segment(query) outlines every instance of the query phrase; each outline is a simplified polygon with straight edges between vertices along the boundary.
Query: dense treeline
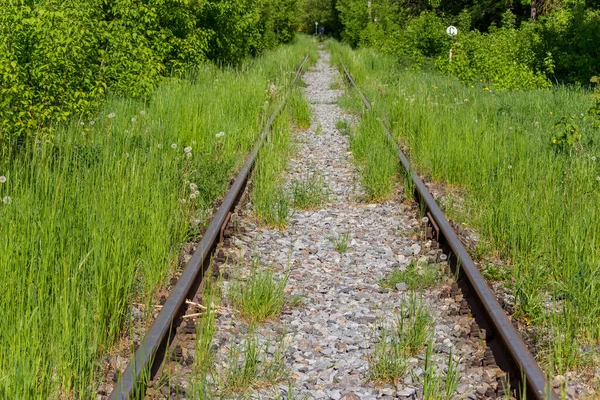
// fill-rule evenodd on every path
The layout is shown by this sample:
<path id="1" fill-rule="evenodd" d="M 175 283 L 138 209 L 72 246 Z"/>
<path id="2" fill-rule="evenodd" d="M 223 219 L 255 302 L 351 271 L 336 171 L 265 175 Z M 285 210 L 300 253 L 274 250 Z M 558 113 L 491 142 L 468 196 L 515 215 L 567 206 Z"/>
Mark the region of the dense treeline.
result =
<path id="1" fill-rule="evenodd" d="M 177 73 L 206 62 L 234 64 L 249 55 L 255 55 L 280 43 L 292 40 L 297 27 L 296 23 L 298 0 L 22 0 L 9 0 L 0 4 L 0 143 L 13 146 L 21 139 L 32 134 L 49 134 L 49 124 L 93 108 L 108 91 L 126 95 L 140 96 L 147 95 L 161 76 Z"/>
<path id="2" fill-rule="evenodd" d="M 511 89 L 541 87 L 557 82 L 589 84 L 590 78 L 600 71 L 600 2 L 580 0 L 553 1 L 549 0 L 525 0 L 496 2 L 485 0 L 325 0 L 335 4 L 343 28 L 340 33 L 342 38 L 353 46 L 374 47 L 408 62 L 414 67 L 419 67 L 432 61 L 442 70 L 458 76 L 465 81 L 481 80 L 493 83 L 497 89 Z M 453 39 L 446 35 L 445 30 L 451 23 L 459 28 L 459 34 Z M 453 51 L 452 63 L 448 62 L 451 47 Z"/>

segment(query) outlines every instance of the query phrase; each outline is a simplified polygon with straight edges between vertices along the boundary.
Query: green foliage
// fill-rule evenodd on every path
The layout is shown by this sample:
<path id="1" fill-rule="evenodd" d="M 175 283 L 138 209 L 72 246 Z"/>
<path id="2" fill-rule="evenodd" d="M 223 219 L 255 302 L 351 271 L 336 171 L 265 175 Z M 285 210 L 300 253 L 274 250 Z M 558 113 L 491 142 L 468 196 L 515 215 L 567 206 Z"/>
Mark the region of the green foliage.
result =
<path id="1" fill-rule="evenodd" d="M 552 139 L 553 146 L 558 150 L 562 152 L 568 151 L 570 154 L 574 150 L 581 150 L 582 136 L 578 124 L 575 123 L 575 116 L 572 115 L 568 117 L 563 117 L 553 125 L 553 128 L 559 132 Z"/>
<path id="2" fill-rule="evenodd" d="M 537 50 L 538 54 L 551 54 L 556 66 L 554 74 L 557 78 L 569 82 L 576 82 L 582 84 L 587 84 L 592 76 L 599 74 L 600 54 L 598 46 L 600 42 L 600 10 L 587 7 L 581 2 L 574 2 L 554 12 L 547 17 L 542 18 L 537 25 L 538 30 L 543 40 Z"/>
<path id="3" fill-rule="evenodd" d="M 177 263 L 182 243 L 186 242 L 199 214 L 209 214 L 216 198 L 222 195 L 254 143 L 264 120 L 265 91 L 270 83 L 286 87 L 309 46 L 309 41 L 300 39 L 296 46 L 286 46 L 243 64 L 241 68 L 218 68 L 207 64 L 193 79 L 170 79 L 157 87 L 147 101 L 110 97 L 99 112 L 87 118 L 57 125 L 53 141 L 26 141 L 23 150 L 0 158 L 0 212 L 0 317 L 5 327 L 0 334 L 0 398 L 92 398 L 103 377 L 98 358 L 108 353 L 133 323 L 143 324 L 132 314 L 132 303 L 144 304 L 143 310 L 152 310 L 158 288 L 164 285 Z M 205 326 L 205 341 L 202 345 L 207 350 L 211 326 Z"/>
<path id="4" fill-rule="evenodd" d="M 259 266 L 254 263 L 250 276 L 243 285 L 239 284 L 234 284 L 231 289 L 231 294 L 232 300 L 245 318 L 252 322 L 262 322 L 269 318 L 279 314 L 284 303 L 284 293 L 288 280 L 289 276 L 287 275 L 282 279 L 277 280 L 272 272 L 267 270 L 258 270 Z"/>
<path id="5" fill-rule="evenodd" d="M 497 278 L 508 278 L 516 298 L 516 315 L 524 322 L 534 324 L 550 341 L 542 344 L 547 351 L 547 372 L 563 373 L 567 367 L 584 364 L 587 352 L 581 350 L 590 343 L 597 343 L 600 337 L 597 320 L 600 309 L 600 275 L 599 264 L 600 212 L 590 205 L 600 202 L 600 167 L 598 160 L 599 131 L 593 127 L 593 122 L 581 117 L 582 112 L 590 107 L 590 91 L 562 86 L 548 89 L 493 93 L 481 84 L 465 85 L 456 79 L 429 72 L 414 72 L 397 68 L 391 73 L 387 63 L 396 59 L 380 55 L 380 62 L 372 62 L 373 52 L 366 49 L 352 52 L 346 47 L 332 45 L 332 59 L 342 58 L 369 97 L 377 96 L 376 116 L 387 121 L 399 143 L 407 147 L 415 169 L 430 180 L 461 188 L 462 206 L 448 209 L 451 218 L 466 221 L 477 229 L 490 252 L 512 266 L 502 271 L 486 268 Z M 574 115 L 581 135 L 581 148 L 570 157 L 558 156 L 550 144 L 556 133 L 552 127 L 558 112 L 563 115 Z M 563 337 L 555 337 L 553 332 L 567 327 Z M 444 132 L 444 140 L 440 140 L 440 132 Z"/>
<path id="6" fill-rule="evenodd" d="M 506 25 L 501 28 L 491 29 L 489 33 L 482 34 L 478 31 L 472 31 L 459 34 L 454 41 L 452 62 L 449 63 L 448 54 L 441 54 L 437 61 L 437 65 L 444 71 L 457 76 L 462 80 L 469 82 L 483 81 L 492 83 L 498 90 L 528 89 L 551 86 L 543 71 L 536 70 L 539 64 L 535 55 L 535 49 L 540 45 L 541 39 L 532 25 L 525 25 L 518 29 L 514 28 L 512 20 L 507 13 Z M 551 63 L 547 62 L 546 68 L 552 69 Z"/>
<path id="7" fill-rule="evenodd" d="M 487 0 L 398 2 L 390 0 L 373 0 L 369 9 L 365 0 L 339 0 L 337 4 L 340 20 L 343 25 L 342 38 L 353 47 L 373 47 L 386 54 L 398 56 L 401 62 L 406 63 L 413 69 L 420 69 L 434 59 L 441 70 L 469 82 L 485 81 L 490 83 L 500 90 L 526 89 L 546 87 L 554 80 L 587 84 L 590 77 L 598 73 L 600 55 L 597 44 L 600 40 L 600 11 L 597 4 L 576 0 L 563 3 L 538 2 L 538 9 L 542 14 L 535 23 L 527 21 L 530 11 L 530 3 L 526 1 L 493 2 Z M 445 34 L 446 27 L 451 24 L 458 26 L 459 34 L 453 39 Z M 453 48 L 453 60 L 449 62 L 449 49 Z"/>
<path id="8" fill-rule="evenodd" d="M 211 60 L 227 63 L 238 63 L 247 55 L 256 55 L 280 42 L 289 42 L 294 38 L 297 0 L 276 1 L 272 0 L 209 0 L 200 2 L 185 0 L 121 0 L 110 2 L 104 0 L 42 1 L 12 0 L 0 4 L 0 147 L 0 151 L 19 148 L 26 137 L 52 138 L 54 123 L 66 120 L 68 116 L 86 114 L 97 106 L 107 91 L 139 97 L 148 96 L 162 75 L 178 74 Z"/>
<path id="9" fill-rule="evenodd" d="M 423 289 L 431 287 L 437 284 L 440 280 L 442 275 L 442 271 L 439 265 L 419 265 L 416 260 L 413 259 L 408 266 L 403 270 L 397 268 L 380 281 L 380 286 L 388 288 L 395 289 L 398 283 L 406 283 L 407 288 L 410 290 Z"/>
<path id="10" fill-rule="evenodd" d="M 335 236 L 327 237 L 334 246 L 335 250 L 339 252 L 340 253 L 344 253 L 348 250 L 348 246 L 350 237 L 349 232 L 345 232 L 345 233 L 338 234 Z"/>

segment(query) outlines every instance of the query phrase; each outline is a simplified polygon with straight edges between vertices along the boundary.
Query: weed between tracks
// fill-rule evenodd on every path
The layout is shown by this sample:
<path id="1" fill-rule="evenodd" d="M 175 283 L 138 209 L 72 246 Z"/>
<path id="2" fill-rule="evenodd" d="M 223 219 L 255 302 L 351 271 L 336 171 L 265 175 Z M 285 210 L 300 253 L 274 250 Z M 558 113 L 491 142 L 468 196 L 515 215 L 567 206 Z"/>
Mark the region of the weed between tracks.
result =
<path id="1" fill-rule="evenodd" d="M 406 374 L 408 365 L 407 358 L 420 352 L 423 348 L 433 337 L 434 320 L 420 298 L 419 299 L 413 292 L 406 302 L 402 303 L 391 324 L 381 323 L 375 327 L 377 332 L 374 339 L 375 343 L 373 352 L 369 360 L 369 370 L 371 378 L 375 381 L 382 382 L 394 381 Z"/>
<path id="2" fill-rule="evenodd" d="M 345 232 L 345 233 L 338 234 L 337 236 L 333 237 L 333 236 L 328 238 L 330 242 L 334 245 L 335 250 L 339 252 L 340 253 L 345 253 L 348 249 L 348 245 L 350 237 L 349 232 Z"/>
<path id="3" fill-rule="evenodd" d="M 385 288 L 395 289 L 398 284 L 406 283 L 406 288 L 410 290 L 426 289 L 435 285 L 440 281 L 443 275 L 443 271 L 440 265 L 431 265 L 427 264 L 419 265 L 417 261 L 413 258 L 405 270 L 397 269 L 393 271 L 380 281 L 380 285 Z"/>
<path id="4" fill-rule="evenodd" d="M 312 209 L 322 204 L 326 201 L 328 196 L 326 183 L 323 177 L 316 172 L 309 172 L 301 179 L 291 181 L 291 190 L 294 208 L 304 210 Z"/>
<path id="5" fill-rule="evenodd" d="M 371 195 L 387 193 L 395 168 L 367 167 L 369 155 L 360 152 L 383 143 L 382 125 L 387 124 L 398 142 L 407 146 L 414 166 L 433 180 L 463 188 L 466 195 L 464 207 L 449 210 L 451 216 L 477 227 L 482 237 L 484 256 L 499 257 L 515 266 L 499 275 L 490 269 L 491 274 L 503 279 L 508 271 L 507 286 L 516 297 L 515 316 L 523 323 L 539 328 L 544 350 L 539 355 L 545 362 L 550 375 L 576 369 L 585 374 L 591 364 L 600 365 L 597 355 L 600 333 L 597 317 L 600 313 L 600 244 L 600 209 L 592 205 L 600 203 L 599 133 L 587 123 L 577 128 L 583 139 L 571 148 L 557 146 L 555 122 L 563 116 L 577 118 L 593 104 L 589 92 L 564 87 L 516 92 L 493 92 L 483 84 L 465 85 L 454 79 L 431 73 L 416 73 L 398 67 L 396 60 L 367 50 L 353 51 L 331 42 L 332 60 L 343 60 L 368 97 L 375 100 L 372 112 L 367 112 L 358 127 L 353 149 L 362 163 L 361 173 L 365 182 L 383 182 L 369 189 Z M 354 111 L 363 110 L 357 94 L 353 92 L 340 101 Z M 384 155 L 389 151 L 382 148 L 379 152 Z"/>
<path id="6" fill-rule="evenodd" d="M 291 95 L 294 101 L 287 103 L 283 111 L 275 120 L 267 141 L 259 153 L 256 167 L 253 177 L 254 188 L 251 193 L 255 215 L 268 226 L 284 229 L 287 225 L 287 221 L 291 213 L 294 199 L 286 193 L 282 175 L 293 152 L 291 141 L 291 125 L 302 127 L 310 125 L 310 110 L 306 99 L 303 94 L 300 86 L 296 86 L 293 90 Z"/>
<path id="7" fill-rule="evenodd" d="M 286 274 L 282 279 L 276 279 L 274 273 L 268 270 L 259 270 L 258 264 L 252 264 L 250 275 L 243 284 L 238 282 L 233 283 L 230 292 L 231 299 L 236 307 L 241 313 L 243 317 L 252 323 L 265 321 L 267 319 L 279 314 L 285 302 L 284 292 L 288 281 L 289 275 Z"/>

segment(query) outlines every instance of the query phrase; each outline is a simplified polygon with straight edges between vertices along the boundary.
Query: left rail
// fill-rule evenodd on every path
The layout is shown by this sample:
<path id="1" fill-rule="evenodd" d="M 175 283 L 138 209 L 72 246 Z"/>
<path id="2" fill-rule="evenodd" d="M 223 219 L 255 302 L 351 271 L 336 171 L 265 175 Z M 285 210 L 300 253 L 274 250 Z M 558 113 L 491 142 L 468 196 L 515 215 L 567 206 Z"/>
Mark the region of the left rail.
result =
<path id="1" fill-rule="evenodd" d="M 116 384 L 109 398 L 111 400 L 127 400 L 143 393 L 145 388 L 144 381 L 148 381 L 158 370 L 165 356 L 168 346 L 175 334 L 175 328 L 179 325 L 187 307 L 186 300 L 191 300 L 201 284 L 215 248 L 218 243 L 222 227 L 227 223 L 231 212 L 238 203 L 245 189 L 259 151 L 269 132 L 276 117 L 284 106 L 291 88 L 296 84 L 302 73 L 305 64 L 309 57 L 310 51 L 304 58 L 297 69 L 293 80 L 285 95 L 269 118 L 257 141 L 231 186 L 218 210 L 199 243 L 197 248 L 178 281 L 120 379 Z"/>

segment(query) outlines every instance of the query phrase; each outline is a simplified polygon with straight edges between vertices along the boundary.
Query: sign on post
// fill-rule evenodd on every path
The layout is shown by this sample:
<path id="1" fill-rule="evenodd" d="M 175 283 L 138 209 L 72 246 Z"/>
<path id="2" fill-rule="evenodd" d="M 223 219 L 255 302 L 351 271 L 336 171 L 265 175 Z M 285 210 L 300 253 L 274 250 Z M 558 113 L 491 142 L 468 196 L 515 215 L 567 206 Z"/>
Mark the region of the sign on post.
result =
<path id="1" fill-rule="evenodd" d="M 446 32 L 449 36 L 454 37 L 457 35 L 458 31 L 456 27 L 454 26 L 449 26 L 446 30 Z M 449 62 L 452 62 L 452 47 L 450 48 L 449 57 Z"/>

